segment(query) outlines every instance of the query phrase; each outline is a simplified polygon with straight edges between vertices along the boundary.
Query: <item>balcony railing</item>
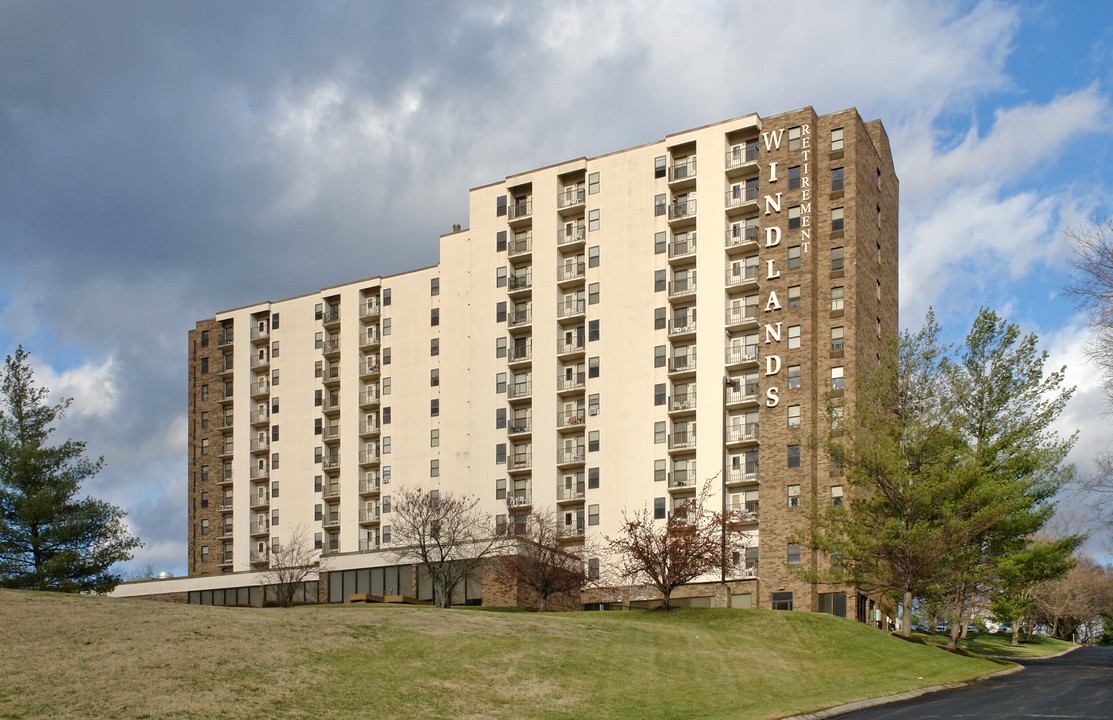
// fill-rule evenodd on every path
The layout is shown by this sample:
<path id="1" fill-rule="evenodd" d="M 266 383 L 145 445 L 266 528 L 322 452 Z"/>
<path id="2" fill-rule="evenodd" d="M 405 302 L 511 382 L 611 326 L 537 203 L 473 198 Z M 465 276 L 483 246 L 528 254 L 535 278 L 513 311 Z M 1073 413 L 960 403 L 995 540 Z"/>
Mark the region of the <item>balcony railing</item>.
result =
<path id="1" fill-rule="evenodd" d="M 360 495 L 367 495 L 379 493 L 381 486 L 378 477 L 373 478 L 365 478 L 360 480 L 358 491 Z"/>
<path id="2" fill-rule="evenodd" d="M 327 472 L 337 472 L 340 468 L 340 461 L 338 456 L 336 457 L 327 457 L 322 459 L 322 468 Z"/>
<path id="3" fill-rule="evenodd" d="M 509 328 L 517 327 L 526 325 L 532 322 L 532 307 L 530 306 L 523 309 L 517 309 L 510 311 L 507 321 Z"/>
<path id="4" fill-rule="evenodd" d="M 219 557 L 219 565 L 229 565 L 233 564 L 233 551 L 228 551 L 223 553 Z"/>
<path id="5" fill-rule="evenodd" d="M 325 543 L 321 549 L 321 556 L 323 557 L 334 556 L 340 554 L 340 547 L 338 542 L 333 544 Z"/>
<path id="6" fill-rule="evenodd" d="M 691 199 L 675 201 L 668 206 L 668 220 L 679 220 L 694 217 L 696 213 L 696 199 Z"/>
<path id="7" fill-rule="evenodd" d="M 581 186 L 577 187 L 570 187 L 562 189 L 558 194 L 557 199 L 557 206 L 558 210 L 566 209 L 584 205 L 586 201 L 586 189 Z"/>
<path id="8" fill-rule="evenodd" d="M 252 398 L 257 398 L 261 396 L 265 396 L 269 394 L 269 380 L 262 380 L 260 381 L 251 383 L 249 392 Z"/>
<path id="9" fill-rule="evenodd" d="M 379 394 L 377 390 L 368 390 L 360 393 L 359 398 L 359 402 L 361 406 L 373 405 L 379 401 Z"/>
<path id="10" fill-rule="evenodd" d="M 531 488 L 526 488 L 507 490 L 506 503 L 507 507 L 511 509 L 524 509 L 532 506 L 532 499 Z"/>
<path id="11" fill-rule="evenodd" d="M 675 163 L 670 167 L 668 173 L 670 182 L 677 182 L 696 178 L 696 156 L 691 156 Z"/>
<path id="12" fill-rule="evenodd" d="M 668 256 L 670 260 L 694 256 L 696 251 L 696 232 L 691 232 L 683 239 L 675 239 L 669 243 L 668 250 Z"/>
<path id="13" fill-rule="evenodd" d="M 517 453 L 510 456 L 507 458 L 508 469 L 512 471 L 529 469 L 532 464 L 532 454 L 528 452 L 524 453 Z"/>
<path id="14" fill-rule="evenodd" d="M 586 342 L 584 336 L 580 335 L 576 335 L 570 340 L 565 339 L 563 336 L 557 339 L 557 355 L 581 352 L 585 350 Z"/>
<path id="15" fill-rule="evenodd" d="M 250 554 L 250 563 L 253 565 L 265 565 L 269 564 L 270 560 L 269 552 L 261 552 L 252 551 Z"/>
<path id="16" fill-rule="evenodd" d="M 530 289 L 532 286 L 532 272 L 527 270 L 525 273 L 508 275 L 508 290 L 511 292 Z"/>
<path id="17" fill-rule="evenodd" d="M 372 435 L 376 434 L 380 432 L 380 425 L 376 422 L 371 422 L 365 421 L 360 423 L 359 428 L 359 433 L 361 436 Z"/>
<path id="18" fill-rule="evenodd" d="M 378 538 L 361 538 L 358 547 L 360 552 L 366 552 L 380 549 L 380 542 Z"/>
<path id="19" fill-rule="evenodd" d="M 670 358 L 668 368 L 670 373 L 690 372 L 695 370 L 697 366 L 697 359 L 695 349 L 693 349 L 682 355 L 677 355 Z"/>
<path id="20" fill-rule="evenodd" d="M 524 418 L 511 418 L 508 422 L 507 431 L 509 435 L 518 435 L 528 433 L 530 433 L 532 429 L 532 421 L 530 417 L 526 417 Z"/>
<path id="21" fill-rule="evenodd" d="M 586 267 L 583 261 L 559 266 L 557 270 L 557 281 L 561 282 L 584 279 Z"/>
<path id="22" fill-rule="evenodd" d="M 748 385 L 738 390 L 728 390 L 724 401 L 729 405 L 758 402 L 758 386 L 755 384 Z"/>
<path id="23" fill-rule="evenodd" d="M 727 269 L 725 281 L 726 288 L 730 288 L 743 287 L 748 285 L 755 284 L 759 281 L 759 273 L 757 267 L 747 267 L 740 272 L 736 272 L 731 269 Z"/>
<path id="24" fill-rule="evenodd" d="M 339 382 L 341 376 L 339 363 L 335 362 L 323 369 L 322 381 L 325 385 Z"/>
<path id="25" fill-rule="evenodd" d="M 532 250 L 532 233 L 526 233 L 525 235 L 511 239 L 508 243 L 508 257 L 512 258 L 518 256 L 529 254 Z"/>
<path id="26" fill-rule="evenodd" d="M 233 333 L 230 331 L 222 333 L 218 333 L 216 339 L 216 344 L 217 348 L 223 348 L 232 346 L 233 342 Z"/>
<path id="27" fill-rule="evenodd" d="M 696 471 L 694 466 L 690 466 L 687 470 L 674 470 L 669 474 L 668 487 L 671 489 L 686 489 L 695 488 L 697 483 Z"/>
<path id="28" fill-rule="evenodd" d="M 584 537 L 585 533 L 584 523 L 581 522 L 574 525 L 566 525 L 561 527 L 559 535 L 560 534 L 561 539 L 578 539 Z"/>
<path id="29" fill-rule="evenodd" d="M 725 165 L 727 170 L 736 169 L 748 164 L 755 163 L 758 157 L 758 146 L 756 142 L 737 146 L 726 152 Z"/>
<path id="30" fill-rule="evenodd" d="M 269 421 L 269 410 L 256 410 L 249 413 L 249 422 L 253 425 L 265 423 Z"/>
<path id="31" fill-rule="evenodd" d="M 361 320 L 371 320 L 378 317 L 380 314 L 380 304 L 377 299 L 361 303 L 359 307 L 360 315 Z"/>
<path id="32" fill-rule="evenodd" d="M 582 482 L 577 482 L 570 485 L 561 483 L 557 484 L 556 498 L 558 502 L 562 502 L 579 501 L 585 499 L 585 484 Z"/>
<path id="33" fill-rule="evenodd" d="M 727 484 L 732 484 L 753 483 L 758 482 L 758 468 L 757 463 L 751 463 L 745 468 L 733 468 L 728 470 L 726 480 Z"/>
<path id="34" fill-rule="evenodd" d="M 339 308 L 329 308 L 324 311 L 322 315 L 322 323 L 327 326 L 341 322 L 340 321 L 340 313 Z"/>
<path id="35" fill-rule="evenodd" d="M 726 350 L 726 364 L 729 365 L 756 363 L 758 359 L 758 345 L 748 345 L 737 347 L 731 347 Z"/>
<path id="36" fill-rule="evenodd" d="M 377 357 L 372 357 L 359 364 L 361 378 L 365 379 L 378 374 L 380 370 L 380 366 Z"/>
<path id="37" fill-rule="evenodd" d="M 582 372 L 578 372 L 570 375 L 560 374 L 557 379 L 557 392 L 580 390 L 584 389 L 586 381 L 586 373 Z"/>
<path id="38" fill-rule="evenodd" d="M 251 369 L 256 370 L 265 368 L 269 366 L 269 353 L 264 352 L 261 358 L 258 354 L 252 356 L 250 363 Z M 230 370 L 230 367 L 225 369 Z"/>
<path id="39" fill-rule="evenodd" d="M 340 487 L 339 483 L 331 483 L 322 485 L 322 499 L 330 499 L 339 497 L 340 493 Z"/>
<path id="40" fill-rule="evenodd" d="M 757 442 L 759 434 L 759 423 L 754 422 L 735 426 L 731 426 L 727 428 L 727 443 L 752 442 Z"/>
<path id="41" fill-rule="evenodd" d="M 327 441 L 339 440 L 340 436 L 340 427 L 337 425 L 323 428 L 322 433 L 322 440 Z"/>
<path id="42" fill-rule="evenodd" d="M 694 431 L 672 433 L 668 437 L 668 448 L 671 450 L 678 450 L 695 448 L 696 442 L 696 436 Z"/>
<path id="43" fill-rule="evenodd" d="M 251 495 L 249 507 L 252 509 L 259 509 L 269 507 L 269 493 L 265 493 L 263 494 L 259 494 Z"/>
<path id="44" fill-rule="evenodd" d="M 250 442 L 249 450 L 253 453 L 265 452 L 269 450 L 269 439 L 252 438 Z"/>
<path id="45" fill-rule="evenodd" d="M 520 200 L 516 200 L 508 205 L 507 210 L 508 220 L 513 221 L 526 219 L 532 216 L 532 197 L 528 197 Z"/>
<path id="46" fill-rule="evenodd" d="M 560 246 L 580 243 L 584 241 L 586 236 L 586 227 L 582 224 L 577 224 L 569 228 L 562 225 L 558 230 L 557 244 Z"/>
<path id="47" fill-rule="evenodd" d="M 743 187 L 739 186 L 726 192 L 725 201 L 727 209 L 739 208 L 748 205 L 757 203 L 759 190 L 756 184 Z"/>
<path id="48" fill-rule="evenodd" d="M 360 334 L 360 348 L 369 348 L 378 345 L 380 338 L 378 330 L 373 329 Z"/>
<path id="49" fill-rule="evenodd" d="M 696 331 L 696 320 L 693 316 L 686 318 L 675 318 L 669 321 L 668 330 L 669 336 L 676 336 L 688 334 Z"/>
<path id="50" fill-rule="evenodd" d="M 557 306 L 557 319 L 564 319 L 581 315 L 585 313 L 586 304 L 585 300 L 579 299 L 560 302 Z"/>
<path id="51" fill-rule="evenodd" d="M 249 480 L 264 480 L 269 478 L 269 467 L 251 467 L 249 473 Z"/>
<path id="52" fill-rule="evenodd" d="M 530 380 L 525 382 L 519 382 L 511 384 L 507 387 L 507 392 L 508 398 L 513 399 L 529 397 L 532 392 L 532 384 Z"/>
<path id="53" fill-rule="evenodd" d="M 671 397 L 669 405 L 670 410 L 676 412 L 694 410 L 696 407 L 696 390 L 690 389 L 687 393 L 673 396 Z"/>
<path id="54" fill-rule="evenodd" d="M 573 448 L 558 448 L 557 453 L 557 464 L 567 464 L 584 463 L 586 449 L 582 446 L 578 446 Z"/>
<path id="55" fill-rule="evenodd" d="M 359 453 L 359 464 L 371 464 L 379 462 L 380 458 L 379 450 L 364 450 Z"/>
<path id="56" fill-rule="evenodd" d="M 674 280 L 669 282 L 668 291 L 668 297 L 671 299 L 693 295 L 696 293 L 696 273 L 692 272 L 686 279 Z"/>
<path id="57" fill-rule="evenodd" d="M 725 322 L 727 326 L 743 325 L 752 324 L 756 325 L 758 321 L 758 307 L 752 305 L 743 307 L 731 307 L 726 309 Z"/>
<path id="58" fill-rule="evenodd" d="M 270 332 L 269 328 L 265 327 L 261 328 L 254 326 L 250 330 L 250 338 L 252 342 L 264 341 L 269 338 Z"/>
<path id="59" fill-rule="evenodd" d="M 363 507 L 359 509 L 358 523 L 366 523 L 379 522 L 381 518 L 380 509 L 376 507 L 369 508 Z"/>
<path id="60" fill-rule="evenodd" d="M 743 227 L 730 227 L 726 228 L 725 243 L 727 249 L 744 246 L 756 245 L 758 239 L 759 227 L 754 225 Z"/>
<path id="61" fill-rule="evenodd" d="M 340 399 L 338 395 L 335 397 L 325 397 L 322 401 L 322 411 L 328 413 L 340 410 Z"/>
<path id="62" fill-rule="evenodd" d="M 557 428 L 580 427 L 584 425 L 586 417 L 586 411 L 582 409 L 578 410 L 558 412 L 557 419 Z"/>
<path id="63" fill-rule="evenodd" d="M 322 517 L 322 527 L 329 528 L 338 527 L 341 523 L 341 516 L 339 511 L 329 513 L 325 513 Z"/>
<path id="64" fill-rule="evenodd" d="M 256 522 L 250 523 L 250 535 L 260 535 L 269 533 L 269 523 L 264 521 L 265 522 Z"/>
<path id="65" fill-rule="evenodd" d="M 508 362 L 522 362 L 531 360 L 532 356 L 532 342 L 528 338 L 525 343 L 511 345 L 508 349 Z"/>

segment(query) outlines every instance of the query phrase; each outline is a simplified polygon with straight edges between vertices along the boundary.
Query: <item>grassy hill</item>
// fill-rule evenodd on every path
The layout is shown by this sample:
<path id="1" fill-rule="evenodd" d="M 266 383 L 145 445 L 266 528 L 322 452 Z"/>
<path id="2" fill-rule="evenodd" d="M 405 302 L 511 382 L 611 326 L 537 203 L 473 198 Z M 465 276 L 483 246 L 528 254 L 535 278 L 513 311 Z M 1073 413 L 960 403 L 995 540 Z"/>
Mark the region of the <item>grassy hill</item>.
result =
<path id="1" fill-rule="evenodd" d="M 666 614 L 653 612 L 538 614 L 387 606 L 329 606 L 264 610 L 192 606 L 0 590 L 0 629 L 5 645 L 0 657 L 0 717 L 105 718 L 449 718 L 562 719 L 773 718 L 857 699 L 974 677 L 1001 667 L 987 660 L 954 656 L 931 647 L 909 644 L 853 622 L 819 614 L 742 610 L 681 610 Z"/>

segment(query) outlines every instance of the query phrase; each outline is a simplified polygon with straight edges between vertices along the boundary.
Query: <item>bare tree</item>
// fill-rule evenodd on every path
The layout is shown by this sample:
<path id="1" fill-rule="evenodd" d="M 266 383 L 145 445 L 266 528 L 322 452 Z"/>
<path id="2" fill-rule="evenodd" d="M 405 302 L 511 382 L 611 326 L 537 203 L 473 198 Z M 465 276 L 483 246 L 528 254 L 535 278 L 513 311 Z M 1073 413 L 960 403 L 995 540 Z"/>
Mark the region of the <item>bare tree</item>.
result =
<path id="1" fill-rule="evenodd" d="M 492 519 L 480 510 L 478 498 L 437 491 L 427 491 L 419 487 L 408 487 L 397 493 L 393 505 L 392 544 L 396 546 L 394 553 L 401 561 L 414 563 L 424 569 L 432 583 L 436 606 L 444 608 L 450 607 L 453 592 L 460 582 L 502 548 L 503 537 L 495 528 Z"/>
<path id="2" fill-rule="evenodd" d="M 617 557 L 618 571 L 625 580 L 653 585 L 663 596 L 663 608 L 667 611 L 671 606 L 671 595 L 676 588 L 714 571 L 724 571 L 735 553 L 745 549 L 745 540 L 735 510 L 724 515 L 710 509 L 712 482 L 709 478 L 697 496 L 678 504 L 663 520 L 654 518 L 653 513 L 646 508 L 633 513 L 624 512 L 620 533 L 616 538 L 607 538 L 609 550 Z"/>
<path id="3" fill-rule="evenodd" d="M 1036 620 L 1048 626 L 1053 636 L 1068 640 L 1078 630 L 1100 625 L 1100 616 L 1113 614 L 1113 572 L 1095 562 L 1087 556 L 1082 556 L 1064 578 L 1043 584 L 1036 592 Z M 1032 628 L 1030 624 L 1029 635 L 1030 640 Z"/>
<path id="4" fill-rule="evenodd" d="M 321 567 L 320 550 L 315 549 L 308 530 L 303 525 L 297 525 L 285 544 L 272 547 L 269 557 L 269 569 L 261 573 L 260 580 L 265 595 L 272 592 L 276 604 L 282 607 L 289 607 L 294 604 L 297 592 L 308 579 L 318 574 Z"/>
<path id="5" fill-rule="evenodd" d="M 546 611 L 550 598 L 580 592 L 598 575 L 598 566 L 591 567 L 588 557 L 593 554 L 590 545 L 568 545 L 561 542 L 562 526 L 554 509 L 542 509 L 523 516 L 508 527 L 509 536 L 504 549 L 506 553 L 493 564 L 497 581 L 512 587 L 524 586 L 535 595 L 540 612 Z"/>

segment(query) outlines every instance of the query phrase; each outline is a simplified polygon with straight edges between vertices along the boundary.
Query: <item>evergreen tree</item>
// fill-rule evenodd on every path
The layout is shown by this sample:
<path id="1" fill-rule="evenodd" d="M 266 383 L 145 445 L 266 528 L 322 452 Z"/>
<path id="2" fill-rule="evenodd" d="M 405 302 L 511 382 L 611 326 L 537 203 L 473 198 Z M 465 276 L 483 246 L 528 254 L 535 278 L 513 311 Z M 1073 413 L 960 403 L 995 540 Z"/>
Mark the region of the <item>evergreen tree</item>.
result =
<path id="1" fill-rule="evenodd" d="M 1 587 L 76 592 L 108 592 L 122 579 L 111 567 L 130 559 L 132 550 L 142 545 L 123 525 L 124 512 L 111 504 L 91 498 L 78 498 L 81 482 L 101 470 L 103 458 L 93 462 L 84 457 L 85 443 L 71 439 L 53 447 L 47 444 L 54 422 L 61 418 L 71 401 L 67 399 L 53 406 L 47 404 L 48 389 L 35 387 L 27 353 L 20 347 L 6 361 L 0 393 L 0 583 Z"/>

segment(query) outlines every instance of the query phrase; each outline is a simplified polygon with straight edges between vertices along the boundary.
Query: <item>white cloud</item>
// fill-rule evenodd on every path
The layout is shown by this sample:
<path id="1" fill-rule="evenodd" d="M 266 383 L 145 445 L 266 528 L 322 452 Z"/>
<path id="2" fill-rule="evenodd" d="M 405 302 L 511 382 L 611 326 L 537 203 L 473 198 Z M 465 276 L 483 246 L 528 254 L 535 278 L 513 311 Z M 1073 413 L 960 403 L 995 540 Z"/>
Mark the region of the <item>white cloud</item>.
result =
<path id="1" fill-rule="evenodd" d="M 101 364 L 86 363 L 59 373 L 49 366 L 44 366 L 32 356 L 31 360 L 37 386 L 51 389 L 49 401 L 56 402 L 64 398 L 72 398 L 73 402 L 67 412 L 67 418 L 74 420 L 107 419 L 119 408 L 119 379 L 114 358 L 110 357 Z"/>

